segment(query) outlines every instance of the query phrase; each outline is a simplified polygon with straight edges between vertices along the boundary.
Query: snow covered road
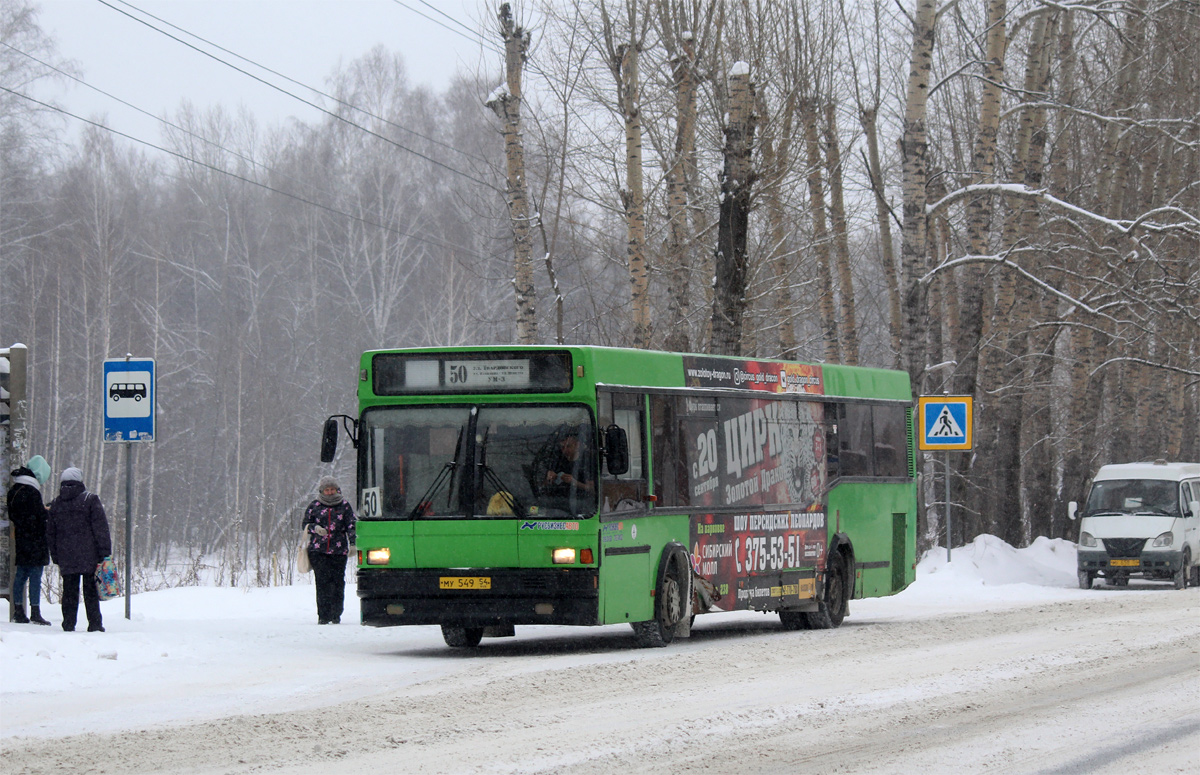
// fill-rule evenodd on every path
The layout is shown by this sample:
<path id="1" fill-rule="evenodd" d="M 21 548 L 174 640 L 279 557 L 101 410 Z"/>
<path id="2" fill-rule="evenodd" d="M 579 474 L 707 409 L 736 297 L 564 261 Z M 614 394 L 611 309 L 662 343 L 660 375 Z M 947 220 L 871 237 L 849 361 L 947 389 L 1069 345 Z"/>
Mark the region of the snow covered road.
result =
<path id="1" fill-rule="evenodd" d="M 395 773 L 596 773 L 629 772 L 760 773 L 1194 773 L 1200 771 L 1200 590 L 1134 580 L 1128 588 L 1077 589 L 1074 544 L 1041 538 L 1018 550 L 991 536 L 981 536 L 946 559 L 944 550 L 930 551 L 918 565 L 916 582 L 897 596 L 853 602 L 845 625 L 834 631 L 783 632 L 776 616 L 745 613 L 699 617 L 692 637 L 663 649 L 637 649 L 628 626 L 589 628 L 519 627 L 515 638 L 488 639 L 476 650 L 447 649 L 436 627 L 374 629 L 350 624 L 316 627 L 311 585 L 265 588 L 182 587 L 135 595 L 132 620 L 123 619 L 124 600 L 102 603 L 108 633 L 63 633 L 60 628 L 0 623 L 0 773 Z"/>
<path id="2" fill-rule="evenodd" d="M 1144 589 L 1063 591 L 1064 600 L 1033 599 L 986 610 L 894 615 L 886 600 L 856 601 L 844 626 L 835 631 L 783 632 L 774 616 L 701 617 L 693 638 L 660 650 L 634 650 L 628 628 L 542 630 L 518 639 L 488 640 L 476 651 L 450 650 L 428 639 L 429 630 L 386 630 L 397 647 L 374 658 L 427 665 L 431 670 L 402 680 L 384 670 L 374 691 L 363 685 L 364 674 L 345 665 L 354 700 L 323 706 L 312 697 L 280 701 L 277 711 L 141 729 L 50 738 L 5 736 L 2 772 L 186 773 L 469 772 L 525 773 L 698 772 L 974 772 L 1083 773 L 1196 772 L 1200 754 L 1200 591 L 1145 585 Z M 333 653 L 314 672 L 334 670 L 345 655 Z M 21 710 L 6 697 L 4 727 Z"/>

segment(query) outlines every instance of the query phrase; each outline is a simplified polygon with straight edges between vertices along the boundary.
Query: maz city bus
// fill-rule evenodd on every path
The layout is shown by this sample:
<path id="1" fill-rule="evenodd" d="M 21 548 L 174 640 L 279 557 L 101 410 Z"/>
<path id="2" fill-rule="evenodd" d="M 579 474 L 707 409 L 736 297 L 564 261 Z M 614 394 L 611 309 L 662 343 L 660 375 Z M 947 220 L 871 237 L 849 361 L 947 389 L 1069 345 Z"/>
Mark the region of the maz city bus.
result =
<path id="1" fill-rule="evenodd" d="M 357 452 L 358 540 L 357 593 L 365 626 L 439 625 L 449 646 L 476 647 L 483 636 L 512 635 L 516 624 L 596 625 L 630 623 L 641 646 L 661 646 L 688 634 L 696 614 L 743 609 L 777 613 L 784 629 L 837 627 L 847 614 L 849 599 L 893 594 L 914 581 L 917 496 L 910 382 L 902 371 L 583 346 L 497 346 L 366 351 L 360 362 L 357 417 L 333 416 L 324 425 L 322 461 L 334 459 L 340 419 Z"/>

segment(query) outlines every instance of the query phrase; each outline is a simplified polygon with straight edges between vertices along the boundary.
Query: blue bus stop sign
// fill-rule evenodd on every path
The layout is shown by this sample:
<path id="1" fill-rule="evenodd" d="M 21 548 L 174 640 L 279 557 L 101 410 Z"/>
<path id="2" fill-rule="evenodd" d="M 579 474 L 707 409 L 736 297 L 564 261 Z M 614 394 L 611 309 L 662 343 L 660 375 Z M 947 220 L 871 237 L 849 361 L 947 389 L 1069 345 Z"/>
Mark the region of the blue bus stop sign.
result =
<path id="1" fill-rule="evenodd" d="M 155 434 L 155 410 L 156 402 L 155 361 L 151 359 L 108 359 L 103 364 L 104 410 L 104 442 L 153 442 Z"/>

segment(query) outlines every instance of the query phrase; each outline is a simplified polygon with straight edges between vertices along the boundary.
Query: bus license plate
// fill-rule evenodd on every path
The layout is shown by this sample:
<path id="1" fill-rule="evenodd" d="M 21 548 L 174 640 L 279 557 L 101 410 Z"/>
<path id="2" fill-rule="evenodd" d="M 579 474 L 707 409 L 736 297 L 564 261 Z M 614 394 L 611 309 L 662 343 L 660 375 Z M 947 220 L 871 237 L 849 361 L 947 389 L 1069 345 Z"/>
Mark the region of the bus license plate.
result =
<path id="1" fill-rule="evenodd" d="M 491 581 L 490 577 L 439 577 L 439 588 L 445 590 L 491 590 Z"/>
<path id="2" fill-rule="evenodd" d="M 1110 566 L 1127 567 L 1135 567 L 1139 566 L 1139 560 L 1135 559 L 1112 559 L 1108 562 Z"/>

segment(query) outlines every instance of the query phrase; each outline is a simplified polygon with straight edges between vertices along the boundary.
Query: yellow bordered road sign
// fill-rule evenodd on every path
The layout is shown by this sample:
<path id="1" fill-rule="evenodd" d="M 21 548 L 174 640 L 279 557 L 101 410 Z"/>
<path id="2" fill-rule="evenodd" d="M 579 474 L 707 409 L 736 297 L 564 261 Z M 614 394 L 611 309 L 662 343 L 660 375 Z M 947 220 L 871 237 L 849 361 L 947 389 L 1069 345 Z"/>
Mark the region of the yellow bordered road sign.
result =
<path id="1" fill-rule="evenodd" d="M 969 396 L 920 396 L 918 400 L 918 445 L 920 450 L 969 450 L 973 448 L 973 398 Z"/>

